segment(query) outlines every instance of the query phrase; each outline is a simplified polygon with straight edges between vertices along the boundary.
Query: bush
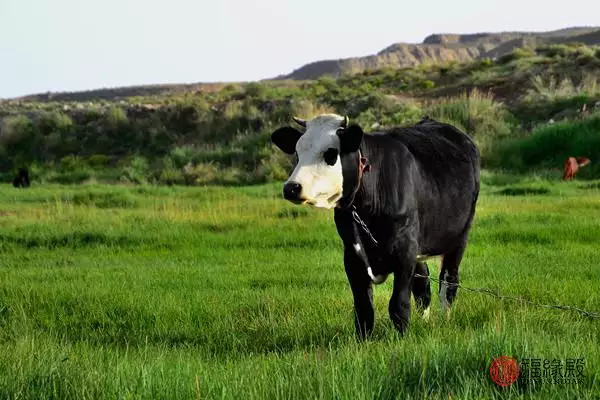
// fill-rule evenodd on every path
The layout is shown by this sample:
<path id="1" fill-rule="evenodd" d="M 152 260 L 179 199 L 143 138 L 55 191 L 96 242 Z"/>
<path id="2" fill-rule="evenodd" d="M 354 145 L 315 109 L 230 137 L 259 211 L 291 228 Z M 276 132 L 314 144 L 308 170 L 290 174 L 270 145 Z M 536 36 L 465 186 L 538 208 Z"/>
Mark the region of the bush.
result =
<path id="1" fill-rule="evenodd" d="M 121 180 L 127 182 L 139 184 L 143 184 L 148 183 L 149 171 L 149 164 L 146 158 L 141 156 L 134 156 L 123 168 L 121 174 Z"/>
<path id="2" fill-rule="evenodd" d="M 552 77 L 545 79 L 538 75 L 531 79 L 531 87 L 525 94 L 521 100 L 512 105 L 511 110 L 519 119 L 526 122 L 526 126 L 531 126 L 540 122 L 548 122 L 551 118 L 556 121 L 566 118 L 577 117 L 584 104 L 591 105 L 600 99 L 600 86 L 596 76 L 589 74 L 584 74 L 577 85 L 571 78 L 556 79 Z"/>
<path id="3" fill-rule="evenodd" d="M 426 114 L 441 121 L 450 123 L 465 131 L 474 138 L 482 153 L 489 152 L 494 144 L 512 134 L 515 129 L 515 119 L 502 103 L 496 102 L 491 94 L 484 94 L 474 89 L 469 97 L 466 93 L 457 97 L 445 99 L 430 105 L 426 108 Z"/>
<path id="4" fill-rule="evenodd" d="M 106 118 L 107 123 L 109 127 L 114 128 L 118 128 L 124 126 L 126 126 L 129 122 L 127 115 L 123 109 L 119 107 L 112 107 L 108 112 Z"/>
<path id="5" fill-rule="evenodd" d="M 259 83 L 257 83 L 251 82 L 253 83 L 248 83 L 245 88 L 245 93 L 250 97 L 258 99 L 266 97 L 265 96 L 266 90 L 265 86 Z"/>
<path id="6" fill-rule="evenodd" d="M 254 181 L 258 183 L 276 181 L 283 181 L 287 179 L 292 165 L 291 157 L 290 157 L 278 149 L 273 146 L 265 150 L 269 152 L 265 157 L 261 159 L 260 164 L 254 174 Z"/>
<path id="7" fill-rule="evenodd" d="M 189 146 L 179 146 L 172 149 L 169 154 L 169 158 L 173 163 L 176 168 L 182 168 L 193 160 L 196 153 L 195 149 Z"/>
<path id="8" fill-rule="evenodd" d="M 431 89 L 435 87 L 435 83 L 433 81 L 429 80 L 424 80 L 420 83 L 422 89 Z"/>
<path id="9" fill-rule="evenodd" d="M 179 169 L 177 169 L 172 167 L 168 167 L 162 170 L 161 169 L 158 179 L 159 183 L 170 185 L 177 184 L 181 184 L 185 183 L 184 176 L 183 172 Z"/>
<path id="10" fill-rule="evenodd" d="M 94 168 L 107 167 L 110 161 L 110 160 L 108 156 L 101 154 L 93 154 L 88 158 L 87 163 L 90 166 Z"/>
<path id="11" fill-rule="evenodd" d="M 592 160 L 591 164 L 582 169 L 582 174 L 597 175 L 600 171 L 600 164 L 592 162 L 600 159 L 600 115 L 595 115 L 589 118 L 575 122 L 567 121 L 537 128 L 528 136 L 524 138 L 508 140 L 498 146 L 493 155 L 488 161 L 491 166 L 523 172 L 533 168 L 553 168 L 562 169 L 565 159 L 572 156 L 585 156 Z"/>
<path id="12" fill-rule="evenodd" d="M 36 128 L 41 135 L 46 136 L 53 134 L 58 134 L 59 136 L 71 133 L 74 128 L 73 120 L 67 115 L 56 111 L 48 112 L 45 111 L 40 114 L 40 118 L 36 123 Z"/>
<path id="13" fill-rule="evenodd" d="M 184 167 L 183 172 L 183 178 L 184 182 L 188 185 L 200 185 L 215 182 L 219 173 L 217 166 L 211 163 L 201 163 L 194 165 L 190 163 Z"/>
<path id="14" fill-rule="evenodd" d="M 81 157 L 73 155 L 69 155 L 60 159 L 60 170 L 63 172 L 71 172 L 75 171 L 84 167 L 85 165 Z"/>
<path id="15" fill-rule="evenodd" d="M 8 160 L 7 167 L 11 168 L 29 164 L 35 160 L 41 143 L 37 134 L 33 122 L 26 116 L 7 117 L 3 121 L 2 135 L 0 137 L 0 147 L 7 156 Z"/>

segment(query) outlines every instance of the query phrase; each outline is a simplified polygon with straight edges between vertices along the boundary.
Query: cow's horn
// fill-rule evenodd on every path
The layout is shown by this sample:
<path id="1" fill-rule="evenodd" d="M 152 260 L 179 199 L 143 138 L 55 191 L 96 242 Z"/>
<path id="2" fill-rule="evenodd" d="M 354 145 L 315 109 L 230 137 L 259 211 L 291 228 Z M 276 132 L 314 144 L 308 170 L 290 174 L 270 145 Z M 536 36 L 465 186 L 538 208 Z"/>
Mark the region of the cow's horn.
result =
<path id="1" fill-rule="evenodd" d="M 349 119 L 347 115 L 345 115 L 344 118 L 343 122 L 341 123 L 341 127 L 343 128 L 347 128 L 349 123 Z"/>
<path id="2" fill-rule="evenodd" d="M 306 121 L 302 119 L 298 118 L 294 116 L 292 117 L 294 121 L 298 124 L 303 127 L 306 127 Z"/>

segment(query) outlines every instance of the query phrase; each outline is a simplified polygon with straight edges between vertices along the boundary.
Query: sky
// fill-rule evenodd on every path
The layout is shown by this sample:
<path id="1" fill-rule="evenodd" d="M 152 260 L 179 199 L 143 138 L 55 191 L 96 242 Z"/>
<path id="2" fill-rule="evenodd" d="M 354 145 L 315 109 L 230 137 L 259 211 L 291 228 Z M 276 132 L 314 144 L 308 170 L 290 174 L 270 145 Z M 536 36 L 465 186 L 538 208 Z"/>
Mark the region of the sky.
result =
<path id="1" fill-rule="evenodd" d="M 600 3 L 596 0 L 575 0 L 557 2 L 555 7 L 547 0 L 508 0 L 496 1 L 474 0 L 385 1 L 379 0 L 194 0 L 0 0 L 0 99 L 50 91 L 70 91 L 147 84 L 209 82 L 252 81 L 289 73 L 307 63 L 319 60 L 371 55 L 396 42 L 416 43 L 433 33 L 467 33 L 522 30 L 531 31 L 552 30 L 570 26 L 600 26 Z"/>

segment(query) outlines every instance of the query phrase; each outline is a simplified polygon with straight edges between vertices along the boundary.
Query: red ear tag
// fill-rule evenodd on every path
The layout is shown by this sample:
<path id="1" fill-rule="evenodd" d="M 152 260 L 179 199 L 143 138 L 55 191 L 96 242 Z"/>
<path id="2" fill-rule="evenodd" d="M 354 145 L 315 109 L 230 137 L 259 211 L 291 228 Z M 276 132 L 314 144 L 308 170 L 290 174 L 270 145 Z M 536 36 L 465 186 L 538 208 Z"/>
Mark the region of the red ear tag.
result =
<path id="1" fill-rule="evenodd" d="M 368 163 L 368 159 L 365 157 L 361 157 L 360 160 L 363 172 L 367 172 L 370 171 L 371 167 L 370 163 L 369 165 Z"/>

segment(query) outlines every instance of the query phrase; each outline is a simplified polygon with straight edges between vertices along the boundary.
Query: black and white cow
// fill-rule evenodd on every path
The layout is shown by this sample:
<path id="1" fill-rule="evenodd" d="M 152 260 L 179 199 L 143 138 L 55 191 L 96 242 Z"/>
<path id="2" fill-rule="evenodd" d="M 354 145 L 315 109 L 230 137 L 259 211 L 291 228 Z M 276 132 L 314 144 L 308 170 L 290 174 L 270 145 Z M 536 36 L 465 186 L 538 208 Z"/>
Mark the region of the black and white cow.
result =
<path id="1" fill-rule="evenodd" d="M 442 256 L 439 296 L 442 308 L 447 312 L 456 295 L 459 265 L 466 247 L 480 188 L 480 157 L 478 149 L 469 136 L 450 125 L 426 118 L 411 127 L 395 128 L 385 132 L 364 134 L 360 126 L 348 123 L 348 118 L 333 114 L 324 114 L 309 120 L 293 119 L 304 128 L 303 132 L 292 127 L 281 127 L 271 134 L 272 142 L 287 154 L 298 156 L 293 171 L 283 187 L 283 197 L 296 204 L 306 204 L 321 208 L 334 209 L 334 219 L 338 233 L 343 243 L 345 270 L 353 293 L 356 331 L 360 338 L 370 336 L 374 323 L 372 284 L 383 283 L 389 274 L 394 274 L 393 291 L 389 304 L 390 317 L 399 332 L 406 333 L 410 315 L 410 296 L 412 291 L 417 306 L 424 318 L 428 318 L 431 293 L 428 268 L 422 261 L 429 257 Z M 367 228 L 361 227 L 360 220 Z"/>
<path id="2" fill-rule="evenodd" d="M 19 188 L 26 188 L 30 186 L 30 183 L 29 172 L 27 168 L 19 168 L 17 175 L 14 177 L 13 182 L 12 181 L 14 187 Z"/>

